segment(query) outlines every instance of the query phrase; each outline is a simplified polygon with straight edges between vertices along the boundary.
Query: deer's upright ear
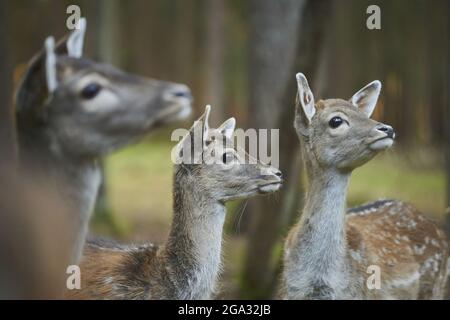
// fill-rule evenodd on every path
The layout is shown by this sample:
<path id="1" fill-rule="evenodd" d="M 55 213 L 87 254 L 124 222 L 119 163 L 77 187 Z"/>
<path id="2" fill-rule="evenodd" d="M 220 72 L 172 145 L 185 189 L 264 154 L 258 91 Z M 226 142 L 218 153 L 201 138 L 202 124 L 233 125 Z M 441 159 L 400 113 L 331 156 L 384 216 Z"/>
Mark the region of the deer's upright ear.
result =
<path id="1" fill-rule="evenodd" d="M 77 28 L 70 34 L 67 40 L 67 52 L 68 56 L 75 58 L 81 58 L 83 50 L 85 33 L 86 29 L 86 19 L 84 18 L 80 18 L 78 22 Z"/>
<path id="2" fill-rule="evenodd" d="M 177 163 L 192 164 L 200 164 L 202 160 L 202 155 L 204 150 L 206 146 L 206 141 L 208 134 L 209 129 L 208 124 L 210 109 L 209 105 L 205 107 L 205 112 L 196 120 L 191 128 L 184 138 L 180 141 L 176 147 L 176 155 Z"/>
<path id="3" fill-rule="evenodd" d="M 306 78 L 301 72 L 296 75 L 298 91 L 296 105 L 295 118 L 294 125 L 297 130 L 306 130 L 309 126 L 313 117 L 316 113 L 314 97 Z"/>
<path id="4" fill-rule="evenodd" d="M 314 105 L 315 103 L 313 94 L 309 86 L 308 82 L 306 78 L 301 72 L 296 75 L 298 90 L 298 102 L 296 108 L 297 115 L 301 115 L 297 113 L 302 113 L 302 115 L 306 117 L 308 123 L 311 122 L 312 118 L 315 114 L 316 110 Z"/>
<path id="5" fill-rule="evenodd" d="M 236 121 L 234 117 L 231 117 L 222 124 L 217 130 L 223 135 L 229 139 L 231 139 L 235 129 L 236 123 Z"/>
<path id="6" fill-rule="evenodd" d="M 209 130 L 209 119 L 211 107 L 210 105 L 206 105 L 205 110 L 202 116 L 197 121 L 202 127 L 202 144 L 204 149 L 206 148 L 206 144 L 208 136 Z"/>
<path id="7" fill-rule="evenodd" d="M 45 75 L 45 56 L 44 51 L 41 51 L 29 62 L 28 67 L 22 76 L 15 91 L 14 97 L 14 101 L 16 112 L 20 113 L 28 111 L 31 107 L 40 105 L 44 101 L 48 94 Z"/>
<path id="8" fill-rule="evenodd" d="M 53 52 L 54 56 L 63 55 L 67 55 L 79 58 L 82 54 L 86 24 L 85 18 L 81 18 L 79 21 L 78 29 L 68 34 L 62 38 L 53 46 L 55 50 L 48 50 L 47 44 L 29 61 L 28 66 L 21 79 L 15 92 L 14 99 L 15 107 L 18 112 L 28 111 L 34 107 L 40 106 L 47 99 L 50 89 L 48 86 L 54 85 L 51 80 L 48 84 L 47 70 L 47 66 L 50 66 L 52 62 L 48 63 L 49 52 Z M 57 60 L 51 57 L 50 60 Z"/>
<path id="9" fill-rule="evenodd" d="M 45 68 L 46 80 L 47 88 L 49 93 L 53 93 L 56 89 L 58 84 L 57 79 L 56 58 L 54 37 L 50 37 L 46 39 L 45 44 L 46 59 L 45 60 Z"/>
<path id="10" fill-rule="evenodd" d="M 43 104 L 49 95 L 54 89 L 56 84 L 56 51 L 65 51 L 60 48 L 65 48 L 65 45 L 55 47 L 54 41 L 52 37 L 48 37 L 45 42 L 43 50 L 41 50 L 29 61 L 28 66 L 21 79 L 15 91 L 14 100 L 16 111 L 20 114 L 36 109 Z"/>
<path id="11" fill-rule="evenodd" d="M 54 47 L 54 50 L 48 50 L 52 45 L 47 49 L 46 43 L 42 49 L 28 62 L 28 66 L 21 78 L 15 91 L 14 100 L 16 111 L 20 113 L 23 112 L 27 112 L 42 105 L 47 98 L 49 93 L 47 74 L 46 75 L 48 53 L 52 51 L 55 56 L 68 54 L 67 47 L 67 41 L 73 33 L 72 33 L 60 39 Z"/>
<path id="12" fill-rule="evenodd" d="M 371 116 L 375 108 L 382 86 L 380 81 L 375 80 L 364 87 L 354 94 L 350 100 L 351 103 L 358 108 L 363 112 L 369 117 Z"/>
<path id="13" fill-rule="evenodd" d="M 207 105 L 203 114 L 195 121 L 193 125 L 189 131 L 189 135 L 190 135 L 192 139 L 197 139 L 196 142 L 201 142 L 201 144 L 204 148 L 206 145 L 206 141 L 208 136 L 209 128 L 208 122 L 209 120 L 210 109 L 211 109 L 210 105 Z"/>

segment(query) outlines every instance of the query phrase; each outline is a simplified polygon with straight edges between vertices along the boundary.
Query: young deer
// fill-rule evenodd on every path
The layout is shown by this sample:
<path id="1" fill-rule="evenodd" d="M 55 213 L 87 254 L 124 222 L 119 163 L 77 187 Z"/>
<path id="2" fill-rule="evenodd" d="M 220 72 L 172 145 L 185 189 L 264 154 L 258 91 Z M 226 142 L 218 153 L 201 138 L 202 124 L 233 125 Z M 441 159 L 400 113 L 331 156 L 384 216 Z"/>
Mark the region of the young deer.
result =
<path id="1" fill-rule="evenodd" d="M 80 256 L 101 177 L 97 163 L 98 159 L 112 151 L 126 145 L 147 133 L 155 127 L 186 117 L 190 113 L 191 98 L 189 89 L 183 85 L 152 80 L 127 74 L 110 66 L 98 63 L 81 57 L 86 21 L 81 19 L 79 28 L 55 46 L 53 38 L 48 38 L 45 42 L 45 50 L 39 53 L 31 60 L 18 88 L 15 99 L 21 164 L 31 172 L 38 175 L 43 179 L 52 181 L 69 207 L 73 209 L 73 245 L 72 262 L 77 262 Z"/>
<path id="2" fill-rule="evenodd" d="M 284 266 L 284 297 L 288 299 L 417 299 L 442 298 L 447 277 L 448 251 L 447 240 L 443 232 L 411 205 L 395 200 L 379 201 L 346 211 L 345 199 L 351 172 L 371 159 L 381 151 L 391 147 L 395 135 L 392 128 L 369 118 L 375 107 L 381 87 L 380 81 L 374 81 L 360 90 L 348 101 L 337 99 L 321 100 L 315 104 L 313 95 L 303 74 L 297 74 L 298 93 L 294 125 L 300 140 L 309 186 L 300 222 L 292 228 L 285 243 Z M 378 266 L 380 271 L 381 288 L 369 290 L 366 283 L 375 268 L 368 266 Z"/>
<path id="3" fill-rule="evenodd" d="M 235 125 L 234 117 L 227 120 L 217 129 L 208 129 L 209 106 L 202 117 L 195 122 L 188 135 L 177 145 L 177 159 L 174 167 L 173 204 L 173 220 L 168 239 L 165 245 L 159 247 L 151 244 L 140 246 L 107 246 L 103 243 L 87 242 L 81 265 L 81 289 L 69 292 L 70 298 L 97 299 L 206 299 L 213 294 L 220 269 L 222 232 L 226 212 L 225 203 L 227 201 L 276 191 L 280 188 L 282 181 L 280 171 L 262 163 L 244 164 L 245 159 L 233 148 L 231 139 Z M 196 141 L 200 143 L 200 147 L 194 147 L 193 154 L 189 153 L 186 161 L 186 151 L 191 151 Z M 190 161 L 192 156 L 199 161 Z"/>

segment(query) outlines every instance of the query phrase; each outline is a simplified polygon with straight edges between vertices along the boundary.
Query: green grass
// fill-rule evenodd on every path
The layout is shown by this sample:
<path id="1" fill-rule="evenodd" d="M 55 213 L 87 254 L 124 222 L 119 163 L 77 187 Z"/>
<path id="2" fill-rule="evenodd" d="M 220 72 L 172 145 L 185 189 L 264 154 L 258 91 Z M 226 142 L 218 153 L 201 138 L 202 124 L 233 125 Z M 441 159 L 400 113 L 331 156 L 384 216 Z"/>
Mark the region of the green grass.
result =
<path id="1" fill-rule="evenodd" d="M 170 156 L 172 144 L 156 139 L 151 139 L 130 147 L 109 157 L 106 162 L 106 173 L 108 196 L 111 208 L 117 216 L 125 217 L 130 225 L 130 230 L 134 239 L 147 238 L 157 241 L 162 241 L 165 237 L 171 216 L 172 206 L 171 194 L 172 176 L 172 164 Z"/>
<path id="2" fill-rule="evenodd" d="M 395 153 L 389 153 L 379 156 L 354 172 L 351 179 L 348 197 L 348 202 L 349 206 L 358 205 L 364 202 L 382 198 L 391 198 L 406 201 L 411 203 L 428 215 L 436 219 L 441 219 L 444 212 L 445 198 L 445 178 L 443 169 L 438 166 L 431 168 L 419 168 L 410 166 L 405 160 L 405 158 Z"/>
<path id="3" fill-rule="evenodd" d="M 106 173 L 108 196 L 112 210 L 119 219 L 128 225 L 129 234 L 127 238 L 163 241 L 167 233 L 170 223 L 172 208 L 172 164 L 170 159 L 171 149 L 174 144 L 167 141 L 167 133 L 162 136 L 156 136 L 139 144 L 127 148 L 109 157 L 106 162 Z M 350 184 L 348 199 L 349 206 L 359 205 L 365 202 L 383 198 L 393 198 L 410 202 L 430 216 L 440 220 L 444 211 L 445 193 L 445 181 L 443 169 L 439 166 L 434 165 L 413 166 L 408 163 L 408 158 L 401 155 L 399 150 L 395 150 L 377 157 L 354 172 Z M 235 207 L 236 203 L 229 206 Z"/>
<path id="4" fill-rule="evenodd" d="M 168 143 L 167 134 L 152 137 L 152 138 L 114 154 L 107 159 L 105 167 L 109 204 L 118 222 L 125 225 L 126 235 L 109 234 L 127 241 L 149 241 L 160 243 L 166 239 L 172 215 L 172 164 L 170 158 L 171 150 L 174 143 Z M 394 198 L 410 202 L 433 218 L 440 220 L 444 211 L 445 184 L 443 168 L 429 161 L 424 163 L 411 163 L 416 158 L 410 154 L 408 159 L 399 149 L 379 156 L 355 171 L 351 179 L 348 200 L 349 206 L 359 205 L 365 202 L 383 198 Z M 225 268 L 223 276 L 221 298 L 236 298 L 242 270 L 242 263 L 245 252 L 245 236 L 231 236 L 237 228 L 234 221 L 228 222 L 224 237 L 224 264 Z M 227 205 L 229 212 L 241 211 L 241 203 L 233 202 Z M 105 226 L 94 224 L 94 232 L 105 233 Z M 274 250 L 274 257 L 279 256 L 283 243 L 278 243 Z"/>

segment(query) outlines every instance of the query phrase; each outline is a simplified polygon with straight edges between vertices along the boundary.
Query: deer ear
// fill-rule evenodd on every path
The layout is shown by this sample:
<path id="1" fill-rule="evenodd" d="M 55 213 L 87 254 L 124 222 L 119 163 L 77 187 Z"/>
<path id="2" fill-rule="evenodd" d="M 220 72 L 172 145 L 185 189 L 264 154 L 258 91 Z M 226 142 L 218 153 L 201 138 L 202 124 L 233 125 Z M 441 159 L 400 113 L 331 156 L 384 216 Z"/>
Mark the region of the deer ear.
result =
<path id="1" fill-rule="evenodd" d="M 217 130 L 223 135 L 229 139 L 231 139 L 232 136 L 234 132 L 236 124 L 236 121 L 234 117 L 231 117 L 222 124 Z"/>
<path id="2" fill-rule="evenodd" d="M 194 132 L 198 132 L 202 134 L 201 138 L 203 139 L 201 140 L 206 140 L 207 135 L 209 131 L 208 121 L 210 112 L 210 107 L 211 106 L 207 105 L 204 112 L 194 123 L 190 129 L 189 132 L 190 135 L 193 135 Z"/>
<path id="3" fill-rule="evenodd" d="M 33 110 L 44 103 L 48 96 L 49 91 L 46 74 L 47 56 L 48 51 L 45 45 L 44 48 L 37 53 L 33 57 L 29 62 L 26 70 L 22 76 L 18 86 L 17 87 L 15 92 L 14 101 L 16 109 L 19 113 L 26 112 Z M 53 51 L 56 56 L 68 54 L 67 47 L 67 42 L 72 33 L 67 35 L 58 41 Z"/>
<path id="4" fill-rule="evenodd" d="M 54 37 L 48 37 L 45 42 L 46 59 L 45 66 L 46 81 L 48 90 L 49 93 L 53 93 L 56 89 L 58 84 L 57 81 L 56 58 Z"/>
<path id="5" fill-rule="evenodd" d="M 76 29 L 69 36 L 67 40 L 67 52 L 68 56 L 75 58 L 81 58 L 83 50 L 85 32 L 86 30 L 86 20 L 84 17 L 79 19 Z"/>
<path id="6" fill-rule="evenodd" d="M 315 114 L 316 110 L 314 105 L 315 103 L 313 94 L 310 88 L 307 80 L 303 73 L 297 73 L 296 77 L 297 81 L 298 91 L 298 100 L 296 108 L 296 117 L 306 117 L 308 125 L 311 122 L 312 118 Z"/>
<path id="7" fill-rule="evenodd" d="M 369 117 L 371 116 L 375 108 L 382 86 L 380 81 L 375 80 L 364 87 L 354 94 L 350 100 L 351 103 L 358 108 Z"/>
<path id="8" fill-rule="evenodd" d="M 202 116 L 197 120 L 202 127 L 202 140 L 203 148 L 206 148 L 206 143 L 209 132 L 209 119 L 211 108 L 211 106 L 210 105 L 206 105 L 205 110 Z"/>
<path id="9" fill-rule="evenodd" d="M 205 111 L 199 119 L 195 121 L 193 125 L 188 132 L 184 138 L 180 141 L 176 147 L 176 156 L 178 163 L 191 164 L 197 164 L 201 163 L 203 151 L 206 146 L 206 140 L 208 133 L 208 122 L 210 110 L 210 106 L 206 105 Z"/>

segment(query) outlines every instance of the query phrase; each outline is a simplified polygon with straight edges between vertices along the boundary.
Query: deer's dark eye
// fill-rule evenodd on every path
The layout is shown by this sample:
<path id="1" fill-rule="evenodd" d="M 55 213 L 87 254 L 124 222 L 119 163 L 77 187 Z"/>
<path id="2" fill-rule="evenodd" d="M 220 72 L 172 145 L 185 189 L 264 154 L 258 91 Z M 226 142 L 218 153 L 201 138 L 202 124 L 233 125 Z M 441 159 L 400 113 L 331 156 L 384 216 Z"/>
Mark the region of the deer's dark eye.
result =
<path id="1" fill-rule="evenodd" d="M 231 153 L 227 152 L 228 153 L 224 153 L 222 157 L 222 160 L 224 164 L 228 164 L 233 161 L 234 157 L 235 156 Z"/>
<path id="2" fill-rule="evenodd" d="M 81 94 L 82 98 L 87 99 L 91 99 L 95 97 L 100 92 L 102 88 L 100 84 L 96 83 L 90 83 L 82 89 Z"/>
<path id="3" fill-rule="evenodd" d="M 332 128 L 336 128 L 340 126 L 343 122 L 343 119 L 341 117 L 337 116 L 335 117 L 333 117 L 329 122 L 329 126 Z"/>

